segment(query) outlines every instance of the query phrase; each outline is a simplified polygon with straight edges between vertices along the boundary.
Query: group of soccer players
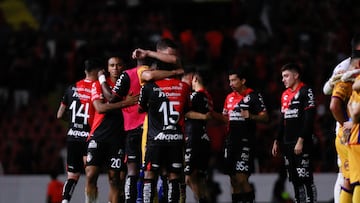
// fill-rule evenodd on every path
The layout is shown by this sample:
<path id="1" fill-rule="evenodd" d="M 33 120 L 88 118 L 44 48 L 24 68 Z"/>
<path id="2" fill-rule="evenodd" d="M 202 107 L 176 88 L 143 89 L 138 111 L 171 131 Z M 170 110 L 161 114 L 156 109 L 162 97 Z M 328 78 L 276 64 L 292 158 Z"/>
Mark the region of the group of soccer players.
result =
<path id="1" fill-rule="evenodd" d="M 68 112 L 69 126 L 67 137 L 67 172 L 68 176 L 63 189 L 63 203 L 69 202 L 79 178 L 85 167 L 86 180 L 85 187 L 85 202 L 90 203 L 98 201 L 97 179 L 101 171 L 106 167 L 110 186 L 109 197 L 109 202 L 136 202 L 139 197 L 144 202 L 153 202 L 155 197 L 164 202 L 180 202 L 181 187 L 186 181 L 193 190 L 196 198 L 201 202 L 206 202 L 208 195 L 204 189 L 205 172 L 210 151 L 209 139 L 206 133 L 206 120 L 210 117 L 208 113 L 212 107 L 211 98 L 202 84 L 204 75 L 201 71 L 184 74 L 184 69 L 180 67 L 176 44 L 168 39 L 162 39 L 157 44 L 156 51 L 137 49 L 132 54 L 133 59 L 137 60 L 137 66 L 123 71 L 124 66 L 122 59 L 114 56 L 108 58 L 108 77 L 104 74 L 102 62 L 98 59 L 92 58 L 85 61 L 85 78 L 68 87 L 65 92 L 56 117 L 61 118 Z M 159 175 L 163 177 L 164 190 L 163 195 L 158 194 L 156 187 L 156 181 Z M 193 102 L 190 100 L 191 86 L 196 90 L 192 94 Z M 143 185 L 139 190 L 138 185 L 139 180 L 143 180 Z M 140 178 L 140 170 L 144 170 L 144 178 Z M 186 146 L 185 151 L 185 137 L 187 137 Z M 185 124 L 185 114 L 187 119 Z"/>
<path id="2" fill-rule="evenodd" d="M 338 156 L 339 174 L 334 189 L 334 199 L 336 203 L 351 203 L 360 202 L 360 189 L 359 185 L 360 181 L 360 169 L 358 160 L 360 156 L 359 120 L 360 118 L 360 73 L 360 35 L 355 35 L 352 40 L 352 53 L 350 57 L 344 60 L 336 66 L 330 78 L 324 86 L 324 93 L 331 96 L 330 109 L 334 118 L 337 122 L 335 144 Z"/>
<path id="3" fill-rule="evenodd" d="M 103 168 L 107 169 L 110 188 L 109 195 L 109 202 L 155 202 L 184 202 L 184 184 L 189 186 L 198 202 L 210 202 L 210 196 L 206 184 L 206 173 L 210 156 L 210 141 L 207 131 L 207 121 L 212 118 L 227 125 L 227 134 L 224 155 L 226 166 L 226 171 L 230 178 L 232 190 L 232 203 L 251 203 L 255 201 L 255 191 L 249 182 L 249 178 L 254 169 L 253 163 L 255 148 L 256 122 L 267 122 L 269 118 L 264 101 L 260 93 L 246 86 L 248 77 L 242 69 L 232 69 L 228 74 L 229 84 L 233 91 L 227 95 L 222 113 L 214 113 L 212 99 L 206 88 L 207 74 L 200 70 L 182 67 L 177 51 L 177 46 L 172 40 L 162 39 L 157 44 L 155 51 L 140 49 L 135 49 L 131 57 L 138 62 L 135 67 L 124 70 L 123 61 L 118 57 L 109 57 L 107 77 L 100 60 L 96 59 L 87 59 L 84 64 L 86 77 L 72 85 L 66 90 L 56 116 L 60 118 L 68 111 L 69 127 L 67 135 L 67 167 L 68 177 L 63 190 L 63 203 L 69 202 L 80 175 L 85 168 L 86 179 L 85 190 L 85 203 L 98 202 L 97 179 Z M 286 89 L 281 96 L 281 119 L 279 135 L 274 141 L 272 152 L 275 157 L 282 151 L 290 181 L 293 183 L 296 202 L 316 202 L 316 188 L 313 181 L 312 159 L 311 155 L 313 128 L 315 113 L 315 99 L 312 89 L 301 81 L 301 69 L 296 63 L 287 63 L 281 69 L 282 80 Z M 344 180 L 339 199 L 341 203 L 350 202 L 360 202 L 360 169 L 357 160 L 359 149 L 360 98 L 358 92 L 360 88 L 360 49 L 359 42 L 354 40 L 352 55 L 344 70 L 335 72 L 325 87 L 327 94 L 333 94 L 330 108 L 340 127 L 335 141 Z M 160 176 L 162 181 L 162 193 L 157 190 L 157 181 Z"/>

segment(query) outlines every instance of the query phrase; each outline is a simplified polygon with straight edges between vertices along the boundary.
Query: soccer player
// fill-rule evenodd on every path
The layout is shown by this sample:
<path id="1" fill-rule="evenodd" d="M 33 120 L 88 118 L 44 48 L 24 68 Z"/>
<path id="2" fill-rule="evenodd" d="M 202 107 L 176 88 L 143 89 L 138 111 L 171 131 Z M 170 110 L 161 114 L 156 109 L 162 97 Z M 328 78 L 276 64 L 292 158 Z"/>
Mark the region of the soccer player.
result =
<path id="1" fill-rule="evenodd" d="M 85 202 L 90 203 L 97 202 L 97 180 L 102 166 L 104 165 L 108 168 L 108 173 L 110 188 L 109 196 L 110 202 L 120 202 L 120 172 L 124 166 L 124 137 L 125 139 L 123 124 L 123 116 L 120 109 L 137 103 L 138 100 L 138 96 L 127 95 L 123 100 L 115 103 L 109 103 L 104 97 L 103 92 L 101 87 L 101 83 L 107 82 L 111 87 L 115 84 L 111 77 L 106 80 L 105 78 L 101 79 L 92 85 L 91 98 L 92 103 L 95 109 L 94 122 L 91 128 L 88 147 L 86 165 L 85 170 L 86 174 L 85 191 L 86 195 Z M 114 72 L 121 72 L 119 70 Z"/>
<path id="2" fill-rule="evenodd" d="M 156 192 L 156 179 L 162 169 L 166 169 L 168 181 L 167 180 L 168 189 L 167 196 L 168 202 L 179 202 L 180 196 L 180 179 L 183 168 L 183 150 L 184 136 L 183 132 L 184 124 L 184 116 L 188 109 L 190 90 L 188 85 L 176 78 L 165 78 L 165 79 L 147 83 L 142 87 L 139 102 L 139 112 L 147 112 L 148 120 L 148 127 L 146 144 L 145 161 L 144 169 L 145 173 L 143 191 L 143 201 L 152 203 Z"/>
<path id="3" fill-rule="evenodd" d="M 185 133 L 186 137 L 185 150 L 185 166 L 184 171 L 186 184 L 190 187 L 194 194 L 196 200 L 201 203 L 206 202 L 210 202 L 207 183 L 207 173 L 211 152 L 211 148 L 210 139 L 207 133 L 207 127 L 206 116 L 205 120 L 188 118 L 185 119 Z M 191 93 L 191 106 L 190 110 L 204 114 L 206 114 L 213 110 L 213 105 L 212 98 L 205 87 L 206 83 L 206 75 L 204 71 L 195 71 L 192 76 L 190 81 L 192 89 L 195 91 Z"/>
<path id="4" fill-rule="evenodd" d="M 112 89 L 120 75 L 125 68 L 123 59 L 117 56 L 110 56 L 107 61 L 107 71 L 108 75 L 106 78 L 104 70 L 99 71 L 98 74 L 98 78 L 101 85 L 102 91 L 104 96 L 107 101 L 110 101 L 112 94 Z M 119 199 L 124 202 L 124 188 L 126 173 L 126 168 L 124 164 L 123 163 L 120 172 L 119 194 Z M 109 192 L 109 201 L 111 200 L 114 193 L 111 189 Z"/>
<path id="5" fill-rule="evenodd" d="M 96 59 L 89 59 L 84 62 L 85 70 L 85 78 L 76 82 L 75 84 L 69 86 L 66 90 L 62 98 L 61 103 L 57 112 L 57 119 L 62 118 L 67 111 L 68 113 L 69 129 L 67 133 L 67 178 L 63 190 L 63 199 L 62 203 L 68 203 L 71 199 L 73 192 L 81 174 L 84 170 L 86 160 L 87 144 L 86 140 L 87 140 L 93 121 L 95 110 L 90 100 L 92 84 L 97 80 L 97 74 L 101 67 L 97 63 Z"/>
<path id="6" fill-rule="evenodd" d="M 308 202 L 312 203 L 316 202 L 316 188 L 313 179 L 313 163 L 311 151 L 312 151 L 313 143 L 312 137 L 314 130 L 314 124 L 316 111 L 315 100 L 312 88 L 302 82 L 300 78 L 301 74 L 300 67 L 294 63 L 285 64 L 281 69 L 282 80 L 286 89 L 282 94 L 281 101 L 281 117 L 279 133 L 273 144 L 272 151 L 273 156 L 277 156 L 280 151 L 280 143 L 283 147 L 283 154 L 289 179 L 294 188 L 296 202 L 303 203 Z"/>
<path id="7" fill-rule="evenodd" d="M 254 189 L 249 182 L 249 178 L 254 169 L 255 144 L 256 122 L 267 122 L 269 117 L 261 94 L 253 89 L 246 86 L 248 76 L 246 74 L 244 70 L 238 69 L 233 69 L 229 71 L 229 84 L 233 92 L 228 94 L 224 103 L 223 113 L 224 121 L 228 122 L 228 129 L 229 131 L 226 139 L 225 150 L 226 171 L 230 178 L 232 189 L 232 202 L 255 202 L 255 194 Z"/>
<path id="8" fill-rule="evenodd" d="M 353 189 L 352 202 L 354 203 L 360 201 L 360 185 L 359 187 L 360 179 L 360 167 L 359 163 L 360 151 L 359 132 L 360 120 L 360 94 L 359 90 L 354 89 L 352 93 L 351 97 L 348 103 L 348 108 L 353 124 L 348 141 L 349 148 L 348 149 L 349 170 L 350 172 L 350 184 L 354 187 Z M 360 69 L 360 50 L 353 50 L 351 58 L 351 69 Z M 353 87 L 359 86 L 360 80 L 360 75 L 358 75 L 355 80 Z"/>
<path id="9" fill-rule="evenodd" d="M 352 81 L 345 82 L 340 80 L 345 72 L 349 69 L 350 65 L 351 57 L 348 57 L 337 65 L 334 69 L 331 77 L 325 84 L 323 88 L 324 95 L 332 94 L 334 87 L 337 83 L 341 83 L 338 86 L 338 90 L 341 94 L 335 93 L 339 96 L 332 97 L 331 102 L 330 109 L 336 121 L 336 125 L 335 134 L 336 132 L 335 146 L 339 146 L 339 150 L 344 148 L 346 146 L 336 145 L 340 143 L 338 139 L 342 136 L 343 132 L 338 131 L 342 126 L 338 121 L 339 118 L 341 123 L 345 119 L 345 114 L 347 119 L 349 118 L 347 112 L 345 104 L 348 102 L 348 98 L 351 93 L 346 84 Z M 341 169 L 345 165 L 341 166 L 341 160 L 338 154 L 338 158 L 337 162 L 339 167 L 338 176 L 334 185 L 334 203 L 340 203 L 340 198 L 341 188 L 347 189 L 348 191 L 352 190 L 350 188 L 349 181 L 344 179 Z M 360 50 L 360 39 L 358 35 L 355 35 L 352 40 L 351 44 L 353 50 Z M 344 199 L 350 199 L 351 197 L 349 192 L 345 192 L 344 194 L 347 198 Z M 345 85 L 345 90 L 341 87 Z M 356 90 L 356 84 L 354 88 Z M 347 92 L 348 94 L 343 95 Z"/>
<path id="10" fill-rule="evenodd" d="M 336 129 L 337 132 L 335 140 L 335 145 L 338 156 L 340 161 L 339 165 L 341 173 L 344 179 L 343 180 L 341 188 L 342 190 L 339 197 L 340 202 L 351 202 L 352 190 L 349 180 L 348 154 L 348 147 L 346 144 L 347 137 L 352 127 L 352 121 L 349 120 L 348 112 L 346 107 L 351 95 L 352 91 L 352 87 L 353 81 L 341 81 L 341 80 L 335 84 L 332 91 L 332 95 L 330 103 L 330 110 L 334 118 L 339 125 L 339 129 Z"/>
<path id="11" fill-rule="evenodd" d="M 170 39 L 165 38 L 160 40 L 156 43 L 156 51 L 140 49 L 139 48 L 134 50 L 132 55 L 133 59 L 142 60 L 148 58 L 152 58 L 155 62 L 148 69 L 144 69 L 141 73 L 141 80 L 143 83 L 146 82 L 159 80 L 164 78 L 183 74 L 184 70 L 182 68 L 181 63 L 178 52 L 178 46 L 174 41 Z M 162 181 L 159 191 L 158 200 L 160 202 L 167 201 L 166 193 L 167 195 L 167 188 L 166 181 Z M 148 127 L 147 122 L 147 115 L 144 121 L 144 128 L 142 142 L 142 156 L 145 152 L 146 139 Z M 182 187 L 180 200 L 185 202 L 185 193 L 186 195 L 185 187 L 185 183 L 180 186 Z M 138 199 L 142 199 L 141 193 L 141 189 L 138 194 Z M 167 179 L 162 174 L 161 176 L 161 181 Z"/>

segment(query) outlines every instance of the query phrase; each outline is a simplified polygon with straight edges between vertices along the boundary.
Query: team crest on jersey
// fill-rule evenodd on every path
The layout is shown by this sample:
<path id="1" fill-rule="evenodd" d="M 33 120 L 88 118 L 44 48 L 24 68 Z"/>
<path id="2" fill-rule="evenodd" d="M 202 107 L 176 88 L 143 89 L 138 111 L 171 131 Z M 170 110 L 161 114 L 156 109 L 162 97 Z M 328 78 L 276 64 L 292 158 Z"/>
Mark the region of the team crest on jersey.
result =
<path id="1" fill-rule="evenodd" d="M 230 97 L 229 100 L 230 103 L 232 103 L 234 99 L 234 97 Z"/>
<path id="2" fill-rule="evenodd" d="M 97 148 L 97 144 L 95 140 L 91 140 L 88 146 L 88 148 Z"/>
<path id="3" fill-rule="evenodd" d="M 245 103 L 249 102 L 250 100 L 250 95 L 248 95 L 244 97 L 243 100 Z"/>

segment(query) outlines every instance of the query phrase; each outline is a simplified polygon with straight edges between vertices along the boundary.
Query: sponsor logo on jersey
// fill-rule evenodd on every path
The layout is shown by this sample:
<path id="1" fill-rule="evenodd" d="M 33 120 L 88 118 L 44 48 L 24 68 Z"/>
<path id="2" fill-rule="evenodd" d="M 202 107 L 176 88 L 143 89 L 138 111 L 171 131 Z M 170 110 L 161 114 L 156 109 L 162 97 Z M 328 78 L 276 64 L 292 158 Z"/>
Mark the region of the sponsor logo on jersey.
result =
<path id="1" fill-rule="evenodd" d="M 88 137 L 89 133 L 89 132 L 84 131 L 80 131 L 71 129 L 70 128 L 67 135 L 69 136 L 80 137 Z"/>
<path id="2" fill-rule="evenodd" d="M 285 117 L 285 119 L 292 118 L 297 118 L 299 115 L 299 110 L 297 109 L 289 109 L 285 111 L 284 119 Z"/>
<path id="3" fill-rule="evenodd" d="M 153 139 L 155 140 L 168 141 L 172 141 L 183 140 L 183 135 L 181 134 L 165 134 L 161 132 L 162 133 L 160 133 Z"/>

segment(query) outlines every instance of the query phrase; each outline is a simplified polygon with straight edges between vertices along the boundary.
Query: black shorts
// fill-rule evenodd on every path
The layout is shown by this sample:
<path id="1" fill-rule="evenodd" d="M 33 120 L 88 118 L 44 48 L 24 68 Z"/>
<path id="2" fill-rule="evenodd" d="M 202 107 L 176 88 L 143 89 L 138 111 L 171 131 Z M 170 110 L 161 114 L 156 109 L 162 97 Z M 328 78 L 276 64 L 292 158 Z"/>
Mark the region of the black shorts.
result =
<path id="1" fill-rule="evenodd" d="M 225 145 L 224 160 L 225 158 L 225 172 L 229 175 L 233 175 L 236 173 L 244 173 L 249 175 L 254 172 L 254 148 L 255 146 L 253 142 L 250 142 L 246 140 L 241 140 L 243 141 L 238 142 L 235 144 L 232 142 L 227 142 Z"/>
<path id="2" fill-rule="evenodd" d="M 91 138 L 88 145 L 87 156 L 87 161 L 86 165 L 93 166 L 104 167 L 108 169 L 125 171 L 126 167 L 124 161 L 125 156 L 124 149 L 124 138 L 121 136 L 113 136 L 99 142 Z"/>
<path id="3" fill-rule="evenodd" d="M 171 172 L 180 174 L 183 170 L 183 159 L 184 155 L 183 150 L 184 152 L 183 145 L 178 144 L 180 145 L 157 145 L 149 146 L 149 144 L 146 148 L 145 157 L 144 171 L 150 171 L 159 172 L 159 169 L 162 168 L 166 169 L 167 172 Z"/>
<path id="4" fill-rule="evenodd" d="M 313 180 L 313 167 L 312 158 L 310 152 L 305 148 L 303 149 L 303 153 L 299 155 L 295 155 L 294 150 L 295 145 L 286 145 L 284 146 L 285 154 L 284 152 L 285 165 L 288 174 L 289 180 L 290 181 L 298 183 L 308 182 L 308 181 L 312 182 Z"/>
<path id="5" fill-rule="evenodd" d="M 191 142 L 193 143 L 187 142 L 186 144 L 185 153 L 184 158 L 185 156 L 185 165 L 184 172 L 186 175 L 190 175 L 194 170 L 198 170 L 198 172 L 203 173 L 205 174 L 208 168 L 210 156 L 211 154 L 211 146 L 209 141 L 205 140 L 199 140 L 196 142 Z"/>
<path id="6" fill-rule="evenodd" d="M 87 152 L 87 142 L 80 142 L 68 141 L 67 144 L 67 170 L 68 172 L 79 173 L 83 173 L 84 171 L 84 162 L 83 157 L 86 156 Z"/>
<path id="7" fill-rule="evenodd" d="M 142 153 L 141 149 L 142 139 L 143 128 L 142 126 L 135 129 L 127 131 L 126 134 L 126 143 L 125 147 L 126 157 L 126 162 L 133 163 L 138 163 L 139 166 L 141 166 L 142 157 Z"/>

